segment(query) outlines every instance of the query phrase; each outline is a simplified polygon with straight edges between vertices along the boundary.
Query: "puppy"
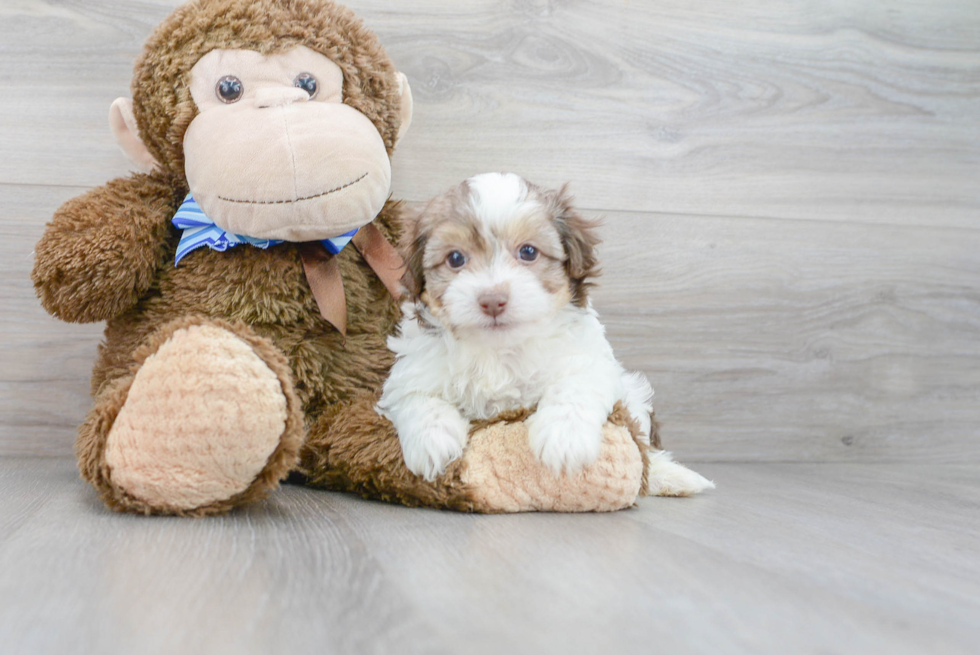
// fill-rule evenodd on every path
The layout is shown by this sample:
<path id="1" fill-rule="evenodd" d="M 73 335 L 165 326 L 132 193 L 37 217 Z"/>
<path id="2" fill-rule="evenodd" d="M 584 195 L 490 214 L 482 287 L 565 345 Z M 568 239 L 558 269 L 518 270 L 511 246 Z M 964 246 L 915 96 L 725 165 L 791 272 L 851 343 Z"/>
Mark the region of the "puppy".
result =
<path id="1" fill-rule="evenodd" d="M 573 210 L 567 190 L 544 190 L 512 174 L 489 173 L 474 177 L 431 201 L 421 213 L 408 219 L 402 246 L 408 268 L 404 281 L 412 299 L 406 303 L 398 334 L 387 341 L 396 358 L 377 408 L 396 427 L 407 468 L 430 481 L 444 472 L 447 464 L 460 457 L 467 442 L 470 420 L 490 418 L 506 410 L 537 406 L 527 423 L 532 452 L 556 473 L 573 472 L 597 460 L 602 443 L 602 428 L 617 401 L 622 401 L 640 426 L 644 441 L 650 442 L 653 390 L 644 375 L 626 371 L 616 359 L 587 294 L 597 271 L 595 226 Z M 650 455 L 649 475 L 651 494 L 688 495 L 714 486 L 711 482 L 671 460 L 669 454 L 659 450 Z"/>

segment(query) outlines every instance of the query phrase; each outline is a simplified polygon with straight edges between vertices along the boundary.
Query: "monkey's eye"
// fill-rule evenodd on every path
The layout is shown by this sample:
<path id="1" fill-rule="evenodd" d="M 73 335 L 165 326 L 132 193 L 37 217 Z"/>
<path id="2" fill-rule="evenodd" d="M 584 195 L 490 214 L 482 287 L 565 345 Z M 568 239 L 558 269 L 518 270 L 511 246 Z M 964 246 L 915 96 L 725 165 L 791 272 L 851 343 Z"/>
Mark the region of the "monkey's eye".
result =
<path id="1" fill-rule="evenodd" d="M 217 82 L 215 90 L 217 96 L 223 103 L 230 104 L 238 101 L 243 96 L 244 88 L 240 79 L 232 75 L 226 75 Z"/>
<path id="2" fill-rule="evenodd" d="M 519 249 L 519 258 L 523 261 L 528 262 L 532 262 L 536 260 L 539 254 L 538 249 L 532 245 L 526 244 Z"/>
<path id="3" fill-rule="evenodd" d="M 319 90 L 319 86 L 317 80 L 312 74 L 306 73 L 301 73 L 295 78 L 293 83 L 295 87 L 305 90 L 309 95 L 311 99 L 315 98 Z"/>
<path id="4" fill-rule="evenodd" d="M 458 269 L 462 267 L 466 264 L 466 257 L 460 251 L 453 251 L 447 256 L 446 263 L 453 269 Z"/>

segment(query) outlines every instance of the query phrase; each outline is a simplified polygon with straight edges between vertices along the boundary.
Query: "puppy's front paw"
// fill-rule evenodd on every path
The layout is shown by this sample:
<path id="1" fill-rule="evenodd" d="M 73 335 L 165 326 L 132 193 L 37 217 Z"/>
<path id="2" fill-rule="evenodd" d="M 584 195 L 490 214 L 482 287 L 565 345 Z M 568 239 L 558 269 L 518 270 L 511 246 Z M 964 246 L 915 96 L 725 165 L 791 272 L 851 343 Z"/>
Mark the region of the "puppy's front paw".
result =
<path id="1" fill-rule="evenodd" d="M 527 420 L 527 424 L 531 448 L 536 457 L 557 475 L 564 471 L 573 472 L 596 461 L 600 453 L 602 442 L 602 427 L 605 417 L 597 420 L 575 406 L 555 405 L 541 408 Z"/>
<path id="2" fill-rule="evenodd" d="M 469 425 L 458 413 L 441 412 L 416 429 L 404 432 L 399 435 L 406 466 L 410 471 L 431 481 L 445 472 L 447 465 L 461 457 L 468 437 Z"/>

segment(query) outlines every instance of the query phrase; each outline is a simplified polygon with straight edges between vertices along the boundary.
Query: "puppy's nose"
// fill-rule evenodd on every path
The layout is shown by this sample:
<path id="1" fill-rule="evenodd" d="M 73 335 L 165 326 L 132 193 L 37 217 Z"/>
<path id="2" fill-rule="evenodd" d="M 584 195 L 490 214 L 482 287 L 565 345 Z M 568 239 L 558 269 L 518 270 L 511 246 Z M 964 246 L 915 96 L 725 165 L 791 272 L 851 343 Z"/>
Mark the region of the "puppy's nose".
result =
<path id="1" fill-rule="evenodd" d="M 495 318 L 504 312 L 508 299 L 508 294 L 498 290 L 491 290 L 480 294 L 477 299 L 483 313 L 487 315 Z"/>

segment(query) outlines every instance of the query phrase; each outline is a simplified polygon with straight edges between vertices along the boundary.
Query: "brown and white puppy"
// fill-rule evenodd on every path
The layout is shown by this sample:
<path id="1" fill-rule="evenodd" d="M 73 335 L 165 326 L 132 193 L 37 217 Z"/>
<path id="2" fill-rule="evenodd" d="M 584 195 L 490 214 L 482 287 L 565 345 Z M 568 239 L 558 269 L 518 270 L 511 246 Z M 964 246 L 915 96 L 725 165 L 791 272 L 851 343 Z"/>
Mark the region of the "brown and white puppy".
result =
<path id="1" fill-rule="evenodd" d="M 566 189 L 544 190 L 512 174 L 491 173 L 475 176 L 430 203 L 407 227 L 402 250 L 409 268 L 405 281 L 413 300 L 405 304 L 400 331 L 387 342 L 397 357 L 377 408 L 396 425 L 408 469 L 431 480 L 443 472 L 448 463 L 462 456 L 471 420 L 486 419 L 510 409 L 538 406 L 527 422 L 532 451 L 557 474 L 576 470 L 596 460 L 600 451 L 603 425 L 616 402 L 621 400 L 639 423 L 645 439 L 649 442 L 653 390 L 643 374 L 626 371 L 616 359 L 586 293 L 597 270 L 595 225 L 575 212 Z M 650 458 L 651 490 L 672 495 L 689 495 L 714 485 L 674 461 L 661 450 Z"/>

